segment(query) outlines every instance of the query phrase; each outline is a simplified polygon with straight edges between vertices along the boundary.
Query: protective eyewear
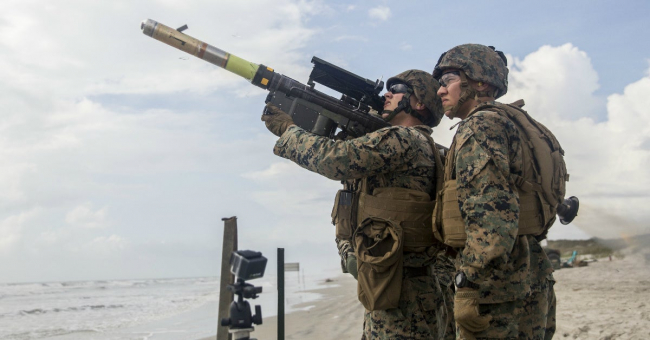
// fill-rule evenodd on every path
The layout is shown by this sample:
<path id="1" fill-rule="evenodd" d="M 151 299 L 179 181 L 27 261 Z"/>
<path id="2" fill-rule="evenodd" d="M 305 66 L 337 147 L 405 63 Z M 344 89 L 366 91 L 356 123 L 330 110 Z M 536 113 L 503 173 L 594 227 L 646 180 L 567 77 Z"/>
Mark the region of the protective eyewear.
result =
<path id="1" fill-rule="evenodd" d="M 453 83 L 460 80 L 460 73 L 457 71 L 452 71 L 442 75 L 439 81 L 441 87 L 445 87 L 445 88 L 451 83 Z"/>
<path id="2" fill-rule="evenodd" d="M 394 94 L 403 93 L 407 93 L 411 90 L 410 89 L 407 85 L 402 83 L 398 83 L 391 86 L 388 90 L 390 92 Z"/>

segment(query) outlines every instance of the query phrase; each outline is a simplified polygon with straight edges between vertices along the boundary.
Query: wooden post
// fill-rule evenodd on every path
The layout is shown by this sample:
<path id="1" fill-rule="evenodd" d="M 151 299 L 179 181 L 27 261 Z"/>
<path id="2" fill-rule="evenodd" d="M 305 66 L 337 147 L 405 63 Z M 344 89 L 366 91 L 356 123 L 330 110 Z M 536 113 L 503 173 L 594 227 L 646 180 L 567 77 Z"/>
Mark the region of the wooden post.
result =
<path id="1" fill-rule="evenodd" d="M 221 270 L 220 279 L 220 292 L 219 297 L 218 324 L 216 340 L 232 340 L 232 335 L 228 333 L 228 326 L 221 326 L 221 319 L 229 317 L 229 307 L 233 300 L 233 293 L 228 290 L 227 286 L 234 283 L 234 276 L 230 271 L 230 260 L 232 252 L 238 250 L 237 229 L 237 220 L 236 216 L 228 218 L 221 218 L 224 223 L 224 232 L 222 252 Z"/>

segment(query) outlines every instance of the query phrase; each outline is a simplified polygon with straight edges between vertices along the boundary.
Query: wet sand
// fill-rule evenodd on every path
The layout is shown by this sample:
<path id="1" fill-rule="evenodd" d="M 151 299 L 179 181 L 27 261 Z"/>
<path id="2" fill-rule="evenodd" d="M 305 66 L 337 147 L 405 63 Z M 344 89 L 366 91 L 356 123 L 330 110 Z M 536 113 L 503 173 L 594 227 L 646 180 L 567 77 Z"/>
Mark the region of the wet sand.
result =
<path id="1" fill-rule="evenodd" d="M 332 282 L 327 283 L 329 287 L 312 291 L 324 295 L 321 300 L 296 305 L 293 307 L 303 309 L 286 315 L 285 320 L 285 339 L 361 339 L 364 308 L 357 299 L 356 282 L 352 276 L 347 274 L 338 277 L 332 278 Z M 264 324 L 255 327 L 255 331 L 250 334 L 251 338 L 255 338 L 259 340 L 277 339 L 277 316 L 263 318 Z M 200 340 L 214 340 L 216 337 L 209 337 Z"/>
<path id="2" fill-rule="evenodd" d="M 307 309 L 286 315 L 285 322 L 285 339 L 361 339 L 364 309 L 357 297 L 356 282 L 352 276 L 346 274 L 332 279 L 337 286 L 313 291 L 324 295 L 321 300 L 298 305 L 294 307 Z M 251 336 L 260 340 L 277 338 L 277 316 L 264 318 L 264 324 L 257 327 Z"/>

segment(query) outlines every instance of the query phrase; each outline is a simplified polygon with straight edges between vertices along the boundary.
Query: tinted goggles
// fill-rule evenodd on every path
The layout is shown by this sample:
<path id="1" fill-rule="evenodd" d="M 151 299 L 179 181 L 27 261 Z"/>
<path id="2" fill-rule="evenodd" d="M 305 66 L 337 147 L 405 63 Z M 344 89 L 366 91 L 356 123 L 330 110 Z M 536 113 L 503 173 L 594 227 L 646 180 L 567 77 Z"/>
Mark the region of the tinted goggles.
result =
<path id="1" fill-rule="evenodd" d="M 439 82 L 441 87 L 446 87 L 451 83 L 453 83 L 460 80 L 460 75 L 459 71 L 451 71 L 444 74 L 440 77 Z"/>
<path id="2" fill-rule="evenodd" d="M 391 86 L 388 90 L 390 92 L 394 94 L 403 93 L 407 93 L 411 91 L 407 84 L 399 83 Z"/>

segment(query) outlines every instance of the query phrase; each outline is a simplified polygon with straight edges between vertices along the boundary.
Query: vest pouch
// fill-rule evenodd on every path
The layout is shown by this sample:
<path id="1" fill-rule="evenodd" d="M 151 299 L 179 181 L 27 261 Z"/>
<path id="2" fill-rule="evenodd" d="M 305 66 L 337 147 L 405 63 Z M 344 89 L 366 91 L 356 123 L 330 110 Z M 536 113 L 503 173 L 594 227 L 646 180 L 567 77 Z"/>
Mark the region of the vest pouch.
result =
<path id="1" fill-rule="evenodd" d="M 332 213 L 332 222 L 336 228 L 336 238 L 340 240 L 351 240 L 353 235 L 354 227 L 354 221 L 356 221 L 356 208 L 357 202 L 356 195 L 354 192 L 347 190 L 339 190 L 337 193 L 334 206 Z"/>
<path id="2" fill-rule="evenodd" d="M 465 224 L 460 211 L 458 200 L 457 188 L 457 183 L 455 179 L 445 181 L 441 198 L 439 202 L 441 206 L 442 232 L 442 236 L 445 244 L 453 248 L 461 248 L 465 246 L 466 238 Z"/>
<path id="3" fill-rule="evenodd" d="M 440 212 L 442 222 L 441 235 L 445 244 L 453 248 L 461 248 L 465 246 L 466 238 L 465 224 L 460 211 L 457 195 L 457 181 L 456 183 L 456 179 L 445 181 L 443 190 L 437 203 L 440 207 Z M 518 235 L 542 235 L 547 229 L 544 224 L 545 210 L 548 215 L 549 207 L 544 207 L 540 204 L 541 200 L 541 194 L 535 191 L 526 192 L 522 190 L 518 190 L 520 202 L 520 215 L 518 225 Z M 436 231 L 434 226 L 434 235 Z"/>
<path id="4" fill-rule="evenodd" d="M 358 221 L 362 221 L 368 218 L 376 218 L 391 221 L 400 225 L 403 234 L 403 250 L 406 252 L 419 252 L 423 251 L 428 247 L 438 243 L 432 231 L 432 214 L 435 202 L 431 200 L 429 194 L 415 190 L 403 188 L 389 187 L 375 188 L 372 195 L 360 193 L 358 203 Z"/>
<path id="5" fill-rule="evenodd" d="M 518 227 L 518 235 L 540 235 L 546 230 L 544 222 L 545 214 L 540 202 L 542 202 L 539 197 L 541 194 L 535 191 L 525 192 L 519 189 L 520 207 L 520 215 Z M 547 206 L 546 210 L 549 210 Z"/>
<path id="6" fill-rule="evenodd" d="M 355 250 L 358 263 L 358 299 L 368 311 L 384 310 L 398 307 L 401 290 L 403 271 L 403 232 L 401 227 L 389 220 L 373 217 L 364 219 L 354 234 Z"/>
<path id="7" fill-rule="evenodd" d="M 442 202 L 444 192 L 441 188 L 436 195 L 436 199 L 432 216 L 432 229 L 434 236 L 439 242 L 444 243 L 444 239 L 442 233 L 443 233 L 442 208 L 443 203 Z"/>

